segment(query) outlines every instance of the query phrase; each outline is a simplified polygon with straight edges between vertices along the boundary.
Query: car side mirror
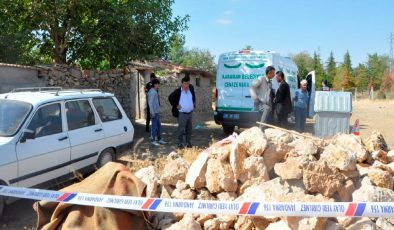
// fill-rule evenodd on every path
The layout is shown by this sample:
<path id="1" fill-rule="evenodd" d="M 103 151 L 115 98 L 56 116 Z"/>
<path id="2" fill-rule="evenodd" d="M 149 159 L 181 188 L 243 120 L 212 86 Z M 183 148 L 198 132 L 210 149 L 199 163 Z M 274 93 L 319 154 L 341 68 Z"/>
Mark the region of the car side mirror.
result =
<path id="1" fill-rule="evenodd" d="M 33 130 L 26 129 L 23 133 L 20 141 L 22 143 L 26 142 L 26 140 L 30 139 L 34 139 L 36 138 L 35 133 Z"/>

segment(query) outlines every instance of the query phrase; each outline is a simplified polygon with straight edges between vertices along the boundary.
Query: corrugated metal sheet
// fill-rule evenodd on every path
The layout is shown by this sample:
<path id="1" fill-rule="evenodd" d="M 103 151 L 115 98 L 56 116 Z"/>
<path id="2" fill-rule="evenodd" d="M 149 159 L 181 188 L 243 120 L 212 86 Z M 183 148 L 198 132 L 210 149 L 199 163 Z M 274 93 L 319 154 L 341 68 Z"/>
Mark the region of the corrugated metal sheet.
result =
<path id="1" fill-rule="evenodd" d="M 347 113 L 325 112 L 318 112 L 315 116 L 315 124 L 314 126 L 315 136 L 320 137 L 325 137 L 332 136 L 338 133 L 343 133 L 348 134 L 350 130 L 349 122 L 351 113 Z"/>
<path id="2" fill-rule="evenodd" d="M 322 91 L 317 91 L 315 97 L 315 102 L 314 109 L 316 113 L 321 112 L 328 112 L 347 113 L 351 113 L 352 111 L 352 96 L 351 92 L 342 92 L 328 91 L 330 92 Z"/>

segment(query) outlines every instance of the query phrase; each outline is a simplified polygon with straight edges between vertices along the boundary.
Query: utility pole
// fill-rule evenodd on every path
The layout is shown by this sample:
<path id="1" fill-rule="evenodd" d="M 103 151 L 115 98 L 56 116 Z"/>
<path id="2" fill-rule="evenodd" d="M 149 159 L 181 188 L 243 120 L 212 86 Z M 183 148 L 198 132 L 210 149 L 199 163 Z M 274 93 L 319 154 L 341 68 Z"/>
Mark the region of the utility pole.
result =
<path id="1" fill-rule="evenodd" d="M 394 67 L 394 34 L 392 33 L 390 33 L 389 42 L 390 40 L 390 64 L 389 69 L 390 73 L 393 71 Z"/>

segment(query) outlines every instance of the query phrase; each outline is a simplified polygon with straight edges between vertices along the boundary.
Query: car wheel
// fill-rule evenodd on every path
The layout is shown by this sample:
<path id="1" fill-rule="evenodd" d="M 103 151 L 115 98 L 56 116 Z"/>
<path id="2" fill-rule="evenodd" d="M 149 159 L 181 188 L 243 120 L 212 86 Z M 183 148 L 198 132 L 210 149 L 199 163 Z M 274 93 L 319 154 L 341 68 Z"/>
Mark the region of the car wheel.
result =
<path id="1" fill-rule="evenodd" d="M 114 161 L 115 157 L 115 154 L 113 149 L 107 149 L 103 150 L 98 159 L 97 163 L 97 167 L 100 168 L 106 164 L 106 163 Z"/>
<path id="2" fill-rule="evenodd" d="M 235 127 L 236 126 L 223 126 L 223 131 L 226 135 L 230 135 L 233 134 Z"/>

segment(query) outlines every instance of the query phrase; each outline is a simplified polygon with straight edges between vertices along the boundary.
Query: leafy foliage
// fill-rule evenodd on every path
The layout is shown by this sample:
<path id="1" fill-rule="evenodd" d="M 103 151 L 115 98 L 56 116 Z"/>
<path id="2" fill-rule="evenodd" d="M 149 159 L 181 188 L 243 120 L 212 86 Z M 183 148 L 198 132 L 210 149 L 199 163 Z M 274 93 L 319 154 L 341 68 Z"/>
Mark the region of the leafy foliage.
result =
<path id="1" fill-rule="evenodd" d="M 168 53 L 171 35 L 184 31 L 187 27 L 188 16 L 181 17 L 173 16 L 171 7 L 175 0 L 143 0 L 139 1 L 125 0 L 120 1 L 102 0 L 82 0 L 78 1 L 68 0 L 41 1 L 36 0 L 3 0 L 0 4 L 0 16 L 2 20 L 0 28 L 8 28 L 8 25 L 18 25 L 16 31 L 26 35 L 17 40 L 23 47 L 27 47 L 23 54 L 33 60 L 37 58 L 34 53 L 40 56 L 49 57 L 57 63 L 78 64 L 85 68 L 113 68 L 121 66 L 134 59 L 148 59 L 154 57 L 161 57 Z M 18 58 L 18 62 L 24 62 L 23 59 Z"/>
<path id="2" fill-rule="evenodd" d="M 203 70 L 208 71 L 214 74 L 216 73 L 216 65 L 214 59 L 215 57 L 211 54 L 209 50 L 205 49 L 194 48 L 190 49 L 185 46 L 185 42 L 182 36 L 177 35 L 172 37 L 172 43 L 168 58 L 168 60 L 172 63 L 184 66 L 197 68 Z"/>

